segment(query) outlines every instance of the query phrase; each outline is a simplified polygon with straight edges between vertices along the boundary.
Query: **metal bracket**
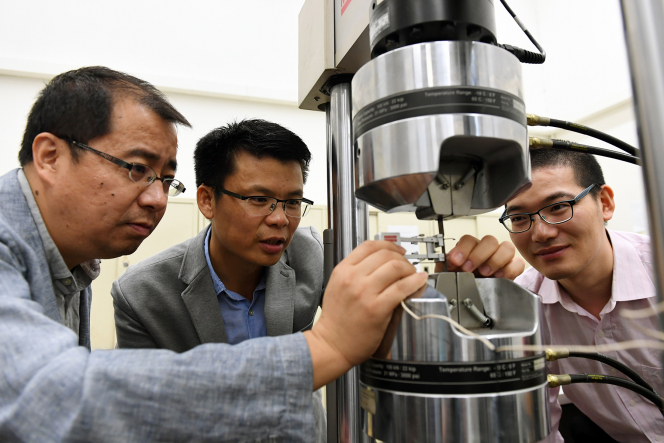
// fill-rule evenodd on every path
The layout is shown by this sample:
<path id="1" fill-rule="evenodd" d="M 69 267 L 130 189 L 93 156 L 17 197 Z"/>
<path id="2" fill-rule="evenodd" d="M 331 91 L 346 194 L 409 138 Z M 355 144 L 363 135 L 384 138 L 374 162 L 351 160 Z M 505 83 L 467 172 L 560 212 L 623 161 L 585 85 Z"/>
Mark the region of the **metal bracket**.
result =
<path id="1" fill-rule="evenodd" d="M 444 272 L 432 275 L 429 277 L 435 279 L 435 289 L 442 294 L 448 299 L 450 317 L 466 328 L 471 329 L 476 329 L 490 327 L 492 326 L 492 319 L 484 314 L 484 305 L 480 297 L 478 288 L 473 273 L 468 273 Z"/>
<path id="2" fill-rule="evenodd" d="M 380 240 L 389 241 L 397 243 L 408 242 L 412 244 L 417 244 L 424 243 L 426 246 L 426 253 L 422 254 L 414 253 L 405 255 L 405 258 L 411 260 L 430 260 L 436 263 L 439 262 L 445 262 L 445 247 L 443 234 L 427 237 L 403 237 L 398 233 L 391 233 L 380 233 L 375 236 L 375 240 Z M 442 252 L 437 252 L 435 248 L 442 248 Z"/>

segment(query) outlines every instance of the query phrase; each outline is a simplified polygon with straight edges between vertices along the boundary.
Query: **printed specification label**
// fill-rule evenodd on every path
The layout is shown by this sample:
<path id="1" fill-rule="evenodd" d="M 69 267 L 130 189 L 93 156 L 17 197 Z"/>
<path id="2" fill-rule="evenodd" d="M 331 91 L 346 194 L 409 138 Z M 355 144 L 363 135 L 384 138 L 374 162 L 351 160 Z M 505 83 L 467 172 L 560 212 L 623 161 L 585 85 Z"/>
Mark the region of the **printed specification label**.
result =
<path id="1" fill-rule="evenodd" d="M 468 394 L 502 392 L 528 388 L 538 386 L 546 382 L 546 371 L 543 356 L 522 359 L 492 362 L 470 363 L 416 363 L 370 359 L 361 366 L 360 378 L 363 383 L 380 389 L 395 390 L 404 392 L 442 394 Z"/>
<path id="2" fill-rule="evenodd" d="M 522 100 L 511 94 L 493 89 L 477 87 L 439 87 L 394 95 L 372 104 L 360 110 L 353 120 L 355 138 L 376 127 L 395 121 L 413 117 L 429 115 L 457 113 L 472 113 L 499 116 L 515 121 L 526 126 L 525 104 Z"/>

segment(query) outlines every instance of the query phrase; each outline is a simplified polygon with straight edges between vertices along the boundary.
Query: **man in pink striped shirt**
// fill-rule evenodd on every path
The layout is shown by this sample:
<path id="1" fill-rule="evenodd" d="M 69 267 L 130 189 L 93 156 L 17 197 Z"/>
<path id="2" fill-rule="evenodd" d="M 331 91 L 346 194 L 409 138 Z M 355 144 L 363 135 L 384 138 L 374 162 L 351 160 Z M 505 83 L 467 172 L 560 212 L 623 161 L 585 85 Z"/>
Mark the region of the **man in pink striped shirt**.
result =
<path id="1" fill-rule="evenodd" d="M 557 346 L 574 345 L 601 345 L 639 339 L 649 338 L 644 329 L 658 330 L 656 315 L 632 321 L 620 315 L 626 310 L 656 307 L 655 289 L 649 237 L 631 233 L 607 230 L 604 223 L 612 218 L 615 208 L 613 191 L 604 181 L 602 170 L 592 155 L 548 150 L 531 152 L 533 186 L 508 203 L 501 221 L 510 232 L 512 241 L 521 254 L 532 266 L 514 281 L 542 297 L 544 316 L 543 328 L 546 343 Z M 661 413 L 650 401 L 627 389 L 605 384 L 572 384 L 564 387 L 565 395 L 588 417 L 606 432 L 607 436 L 598 429 L 575 439 L 584 443 L 595 441 L 644 442 L 664 441 L 664 420 Z M 664 394 L 663 384 L 662 353 L 656 349 L 638 348 L 604 353 L 637 371 L 659 394 Z M 618 372 L 598 362 L 581 358 L 568 358 L 549 363 L 549 374 L 603 374 L 627 378 Z M 564 441 L 557 429 L 562 411 L 558 401 L 558 387 L 550 390 L 552 433 L 547 441 Z"/>

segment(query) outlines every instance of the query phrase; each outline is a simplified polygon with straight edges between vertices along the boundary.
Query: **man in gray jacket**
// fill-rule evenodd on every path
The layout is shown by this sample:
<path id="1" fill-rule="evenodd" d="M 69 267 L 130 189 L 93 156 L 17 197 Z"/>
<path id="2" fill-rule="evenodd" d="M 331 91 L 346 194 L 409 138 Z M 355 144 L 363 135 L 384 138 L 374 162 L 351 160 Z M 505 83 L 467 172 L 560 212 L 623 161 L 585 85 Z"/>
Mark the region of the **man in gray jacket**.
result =
<path id="1" fill-rule="evenodd" d="M 161 348 L 184 352 L 204 343 L 224 343 L 237 344 L 252 338 L 290 334 L 311 329 L 323 292 L 323 248 L 321 235 L 313 228 L 297 228 L 313 202 L 303 197 L 311 154 L 300 137 L 280 125 L 262 120 L 244 120 L 215 129 L 199 141 L 194 154 L 199 209 L 212 224 L 196 237 L 166 250 L 130 268 L 113 286 L 117 339 L 120 348 Z M 326 415 L 322 404 L 320 391 L 316 391 L 313 404 L 317 441 L 326 442 Z"/>
<path id="2" fill-rule="evenodd" d="M 155 227 L 165 212 L 167 197 L 183 191 L 185 186 L 175 180 L 177 139 L 175 124 L 189 124 L 152 85 L 138 79 L 98 66 L 57 75 L 42 91 L 30 113 L 19 157 L 22 168 L 0 176 L 0 442 L 250 441 L 308 441 L 314 433 L 311 393 L 376 352 L 396 305 L 425 284 L 426 275 L 418 274 L 403 256 L 404 250 L 386 242 L 365 242 L 336 267 L 328 283 L 322 317 L 312 330 L 278 337 L 264 337 L 234 345 L 206 344 L 181 354 L 166 350 L 89 351 L 90 282 L 98 272 L 98 260 L 132 253 Z"/>

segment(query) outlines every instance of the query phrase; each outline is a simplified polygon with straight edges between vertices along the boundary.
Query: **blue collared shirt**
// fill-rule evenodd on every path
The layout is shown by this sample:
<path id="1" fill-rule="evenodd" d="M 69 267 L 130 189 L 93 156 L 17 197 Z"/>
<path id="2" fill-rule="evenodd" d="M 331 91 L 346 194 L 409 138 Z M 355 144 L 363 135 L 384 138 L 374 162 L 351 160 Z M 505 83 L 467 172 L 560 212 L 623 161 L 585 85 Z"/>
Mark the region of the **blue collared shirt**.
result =
<path id="1" fill-rule="evenodd" d="M 265 301 L 266 280 L 265 273 L 254 291 L 252 303 L 236 292 L 228 290 L 217 275 L 212 266 L 209 253 L 209 247 L 211 228 L 208 228 L 204 246 L 206 260 L 217 296 L 224 322 L 227 339 L 229 344 L 236 344 L 248 339 L 267 336 L 265 315 L 264 311 Z"/>

